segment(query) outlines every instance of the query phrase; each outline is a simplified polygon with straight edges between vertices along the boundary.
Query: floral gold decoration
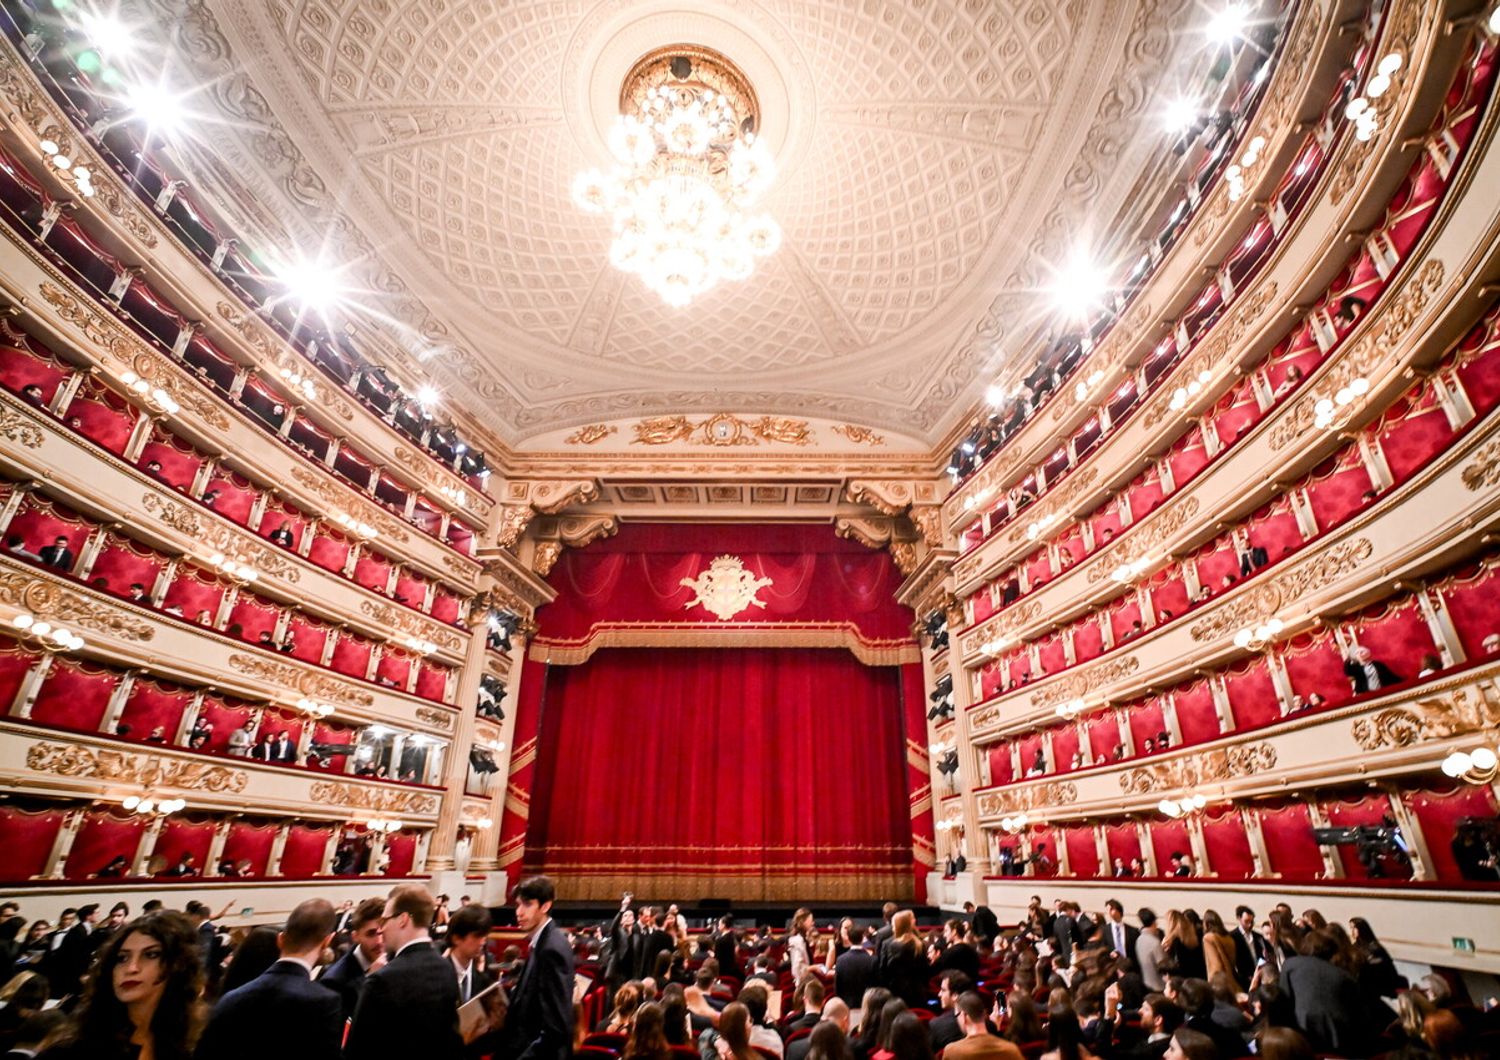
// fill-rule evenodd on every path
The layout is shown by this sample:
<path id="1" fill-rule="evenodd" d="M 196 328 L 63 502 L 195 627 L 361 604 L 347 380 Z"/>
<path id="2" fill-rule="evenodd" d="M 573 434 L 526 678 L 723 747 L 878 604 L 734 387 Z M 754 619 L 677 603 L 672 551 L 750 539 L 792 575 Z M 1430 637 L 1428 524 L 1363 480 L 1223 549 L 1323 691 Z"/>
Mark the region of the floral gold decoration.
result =
<path id="1" fill-rule="evenodd" d="M 1500 485 L 1500 441 L 1492 441 L 1483 445 L 1475 452 L 1471 462 L 1461 470 L 1461 479 L 1466 488 L 1471 491 L 1491 490 Z"/>
<path id="2" fill-rule="evenodd" d="M 216 793 L 240 793 L 246 788 L 247 776 L 243 771 L 203 762 L 179 760 L 152 754 L 135 754 L 109 749 L 97 749 L 74 743 L 37 742 L 27 749 L 26 764 L 31 771 L 73 778 L 93 778 L 151 788 L 162 787 L 206 791 Z"/>
<path id="3" fill-rule="evenodd" d="M 458 651 L 462 649 L 462 638 L 441 624 L 420 617 L 389 605 L 363 599 L 359 607 L 362 613 L 387 630 L 411 635 L 436 643 L 439 647 L 449 651 Z"/>
<path id="4" fill-rule="evenodd" d="M 1405 706 L 1382 709 L 1373 715 L 1356 719 L 1352 725 L 1352 736 L 1364 751 L 1412 746 L 1421 742 L 1488 731 L 1500 723 L 1500 706 L 1494 699 L 1491 684 L 1457 689 L 1449 694 L 1422 698 Z"/>
<path id="5" fill-rule="evenodd" d="M 739 557 L 728 555 L 721 555 L 712 560 L 709 567 L 702 571 L 694 579 L 682 578 L 679 585 L 695 590 L 695 598 L 683 605 L 686 610 L 699 605 L 722 621 L 727 621 L 752 606 L 764 609 L 766 605 L 757 596 L 760 589 L 774 584 L 771 578 L 758 578 L 744 567 Z"/>
<path id="6" fill-rule="evenodd" d="M 1161 551 L 1168 540 L 1185 526 L 1189 519 L 1196 515 L 1201 505 L 1197 496 L 1188 496 L 1178 505 L 1164 505 L 1152 513 L 1144 530 L 1133 529 L 1130 537 L 1126 541 L 1129 550 L 1137 556 L 1147 555 Z M 1106 564 L 1095 562 L 1089 568 L 1087 581 L 1092 585 L 1111 576 L 1113 570 Z M 1123 550 L 1125 546 L 1111 540 L 1100 551 L 1118 548 Z M 1160 516 L 1152 520 L 1159 512 Z"/>
<path id="7" fill-rule="evenodd" d="M 1041 614 L 1042 602 L 1038 599 L 1031 599 L 1010 607 L 966 633 L 961 639 L 961 654 L 966 657 L 980 650 L 981 645 L 993 639 L 1003 639 L 1012 635 L 1036 619 Z"/>
<path id="8" fill-rule="evenodd" d="M 184 534 L 195 537 L 200 534 L 202 528 L 197 514 L 186 506 L 165 500 L 153 492 L 146 492 L 142 498 L 142 504 L 146 511 L 150 513 L 167 526 Z"/>
<path id="9" fill-rule="evenodd" d="M 1225 781 L 1272 770 L 1277 762 L 1277 752 L 1270 742 L 1240 744 L 1182 757 L 1122 772 L 1118 777 L 1122 794 L 1143 795 Z"/>
<path id="10" fill-rule="evenodd" d="M 998 793 L 982 796 L 978 803 L 978 813 L 984 817 L 1010 814 L 1075 803 L 1078 797 L 1076 785 L 1065 781 L 1049 781 L 1034 785 L 1028 785 Z"/>
<path id="11" fill-rule="evenodd" d="M 0 572 L 0 601 L 57 623 L 65 623 L 125 640 L 144 642 L 153 640 L 156 630 L 152 624 L 138 620 L 124 610 L 101 603 L 42 578 L 26 573 Z"/>
<path id="12" fill-rule="evenodd" d="M 374 702 L 373 696 L 345 683 L 292 664 L 236 653 L 230 655 L 228 662 L 233 669 L 247 676 L 285 687 L 310 698 L 336 701 L 359 706 L 371 706 Z"/>
<path id="13" fill-rule="evenodd" d="M 1110 684 L 1135 672 L 1139 666 L 1139 659 L 1132 655 L 1065 678 L 1054 685 L 1031 695 L 1030 700 L 1033 707 L 1044 708 L 1069 700 L 1088 697 Z"/>
<path id="14" fill-rule="evenodd" d="M 536 546 L 532 562 L 532 568 L 535 572 L 544 577 L 548 575 L 560 557 L 564 547 L 562 541 L 538 541 Z"/>
<path id="15" fill-rule="evenodd" d="M 420 707 L 416 710 L 415 715 L 419 721 L 437 728 L 448 730 L 453 729 L 453 712 L 430 707 Z"/>
<path id="16" fill-rule="evenodd" d="M 310 788 L 310 797 L 317 802 L 347 808 L 383 813 L 425 815 L 436 811 L 438 802 L 437 797 L 428 793 L 398 790 L 383 786 L 366 786 L 334 781 L 314 781 Z"/>
<path id="17" fill-rule="evenodd" d="M 684 416 L 666 416 L 643 419 L 633 425 L 634 437 L 631 443 L 658 446 L 679 442 L 719 447 L 738 446 L 757 446 L 763 442 L 805 446 L 813 440 L 811 429 L 807 421 L 781 417 L 763 416 L 756 420 L 746 420 L 729 413 L 720 413 L 695 423 Z"/>
<path id="18" fill-rule="evenodd" d="M 291 470 L 294 479 L 313 494 L 332 511 L 346 511 L 352 516 L 373 526 L 380 534 L 399 543 L 405 543 L 411 539 L 404 525 L 381 510 L 359 502 L 351 503 L 353 496 L 349 489 L 300 466 L 294 466 Z"/>
<path id="19" fill-rule="evenodd" d="M 839 423 L 831 429 L 836 433 L 842 435 L 853 444 L 874 447 L 884 446 L 887 442 L 884 436 L 867 427 L 846 423 Z"/>
<path id="20" fill-rule="evenodd" d="M 43 433 L 28 417 L 0 404 L 0 436 L 14 443 L 30 449 L 39 449 L 45 439 Z"/>
<path id="21" fill-rule="evenodd" d="M 564 439 L 565 444 L 572 445 L 594 445 L 618 431 L 617 426 L 601 423 L 582 426 Z"/>
<path id="22" fill-rule="evenodd" d="M 1218 638 L 1250 626 L 1349 575 L 1373 554 L 1373 546 L 1367 538 L 1355 538 L 1319 552 L 1301 564 L 1213 610 L 1207 618 L 1192 625 L 1189 632 L 1194 640 L 1200 642 Z"/>

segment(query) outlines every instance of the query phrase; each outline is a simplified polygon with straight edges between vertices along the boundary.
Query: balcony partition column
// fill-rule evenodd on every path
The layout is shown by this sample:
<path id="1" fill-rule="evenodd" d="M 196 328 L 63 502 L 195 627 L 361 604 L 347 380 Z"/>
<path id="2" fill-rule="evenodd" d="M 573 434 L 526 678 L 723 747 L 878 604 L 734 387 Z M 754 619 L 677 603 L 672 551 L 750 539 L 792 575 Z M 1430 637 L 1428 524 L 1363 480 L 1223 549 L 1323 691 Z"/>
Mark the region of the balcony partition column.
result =
<path id="1" fill-rule="evenodd" d="M 457 872 L 455 853 L 465 791 L 470 749 L 475 739 L 477 717 L 472 705 L 477 699 L 480 679 L 484 672 L 486 660 L 486 623 L 475 622 L 467 643 L 456 699 L 457 703 L 470 705 L 456 712 L 451 754 L 447 756 L 443 795 L 438 820 L 433 830 L 426 868 L 434 893 L 462 893 L 465 885 L 461 874 Z"/>

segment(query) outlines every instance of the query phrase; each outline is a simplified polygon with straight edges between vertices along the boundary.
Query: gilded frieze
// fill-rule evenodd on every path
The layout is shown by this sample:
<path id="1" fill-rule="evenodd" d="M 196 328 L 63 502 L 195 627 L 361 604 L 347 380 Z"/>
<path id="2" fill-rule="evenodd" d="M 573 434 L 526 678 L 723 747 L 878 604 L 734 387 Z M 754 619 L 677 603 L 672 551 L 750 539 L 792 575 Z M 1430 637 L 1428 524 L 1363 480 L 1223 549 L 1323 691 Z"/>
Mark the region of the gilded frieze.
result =
<path id="1" fill-rule="evenodd" d="M 168 788 L 204 791 L 214 793 L 240 793 L 246 788 L 247 774 L 243 771 L 205 762 L 172 759 L 158 755 L 129 753 L 110 749 L 98 749 L 74 743 L 37 742 L 27 749 L 26 764 L 31 771 L 71 778 L 93 778 L 148 788 Z"/>
<path id="2" fill-rule="evenodd" d="M 436 812 L 438 804 L 437 796 L 425 792 L 405 791 L 383 786 L 367 786 L 335 781 L 313 781 L 309 794 L 315 802 L 339 807 L 381 813 L 394 813 L 424 815 Z"/>
<path id="3" fill-rule="evenodd" d="M 1277 761 L 1277 752 L 1269 741 L 1252 744 L 1240 744 L 1176 758 L 1146 766 L 1123 771 L 1118 778 L 1122 793 L 1128 795 L 1146 795 L 1181 790 L 1243 777 L 1273 769 Z"/>
<path id="4" fill-rule="evenodd" d="M 247 676 L 279 685 L 313 699 L 330 700 L 358 706 L 371 706 L 374 702 L 373 696 L 345 683 L 292 664 L 236 653 L 230 655 L 228 662 L 231 668 Z"/>
<path id="5" fill-rule="evenodd" d="M 135 618 L 124 610 L 97 602 L 45 579 L 28 574 L 0 571 L 0 602 L 23 609 L 58 624 L 64 623 L 127 641 L 145 642 L 154 639 L 156 629 L 152 624 Z"/>

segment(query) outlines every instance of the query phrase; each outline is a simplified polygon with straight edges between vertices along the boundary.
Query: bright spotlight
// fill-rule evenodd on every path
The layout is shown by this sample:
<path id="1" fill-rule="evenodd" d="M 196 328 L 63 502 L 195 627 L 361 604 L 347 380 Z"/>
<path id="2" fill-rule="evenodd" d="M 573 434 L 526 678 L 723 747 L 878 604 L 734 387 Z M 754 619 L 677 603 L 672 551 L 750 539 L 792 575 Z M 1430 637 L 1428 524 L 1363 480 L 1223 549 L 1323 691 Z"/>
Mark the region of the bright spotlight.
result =
<path id="1" fill-rule="evenodd" d="M 302 259 L 277 269 L 277 278 L 284 289 L 288 298 L 300 304 L 304 309 L 320 312 L 327 311 L 337 304 L 344 290 L 338 281 L 337 273 L 321 262 Z"/>
<path id="2" fill-rule="evenodd" d="M 421 385 L 416 392 L 416 399 L 421 406 L 430 407 L 434 405 L 438 402 L 440 395 L 436 388 L 430 385 Z"/>
<path id="3" fill-rule="evenodd" d="M 1199 118 L 1199 110 L 1197 105 L 1194 101 L 1184 98 L 1178 98 L 1168 103 L 1163 115 L 1163 125 L 1168 132 L 1176 135 L 1185 132 Z"/>
<path id="4" fill-rule="evenodd" d="M 171 92 L 161 85 L 154 83 L 142 83 L 131 88 L 126 96 L 131 118 L 143 121 L 152 131 L 169 137 L 182 128 L 187 116 L 182 97 Z"/>
<path id="5" fill-rule="evenodd" d="M 79 26 L 86 37 L 94 46 L 111 57 L 120 58 L 130 55 L 135 49 L 137 43 L 128 27 L 113 13 L 98 13 L 87 12 L 79 14 Z"/>
<path id="6" fill-rule="evenodd" d="M 1007 396 L 1005 388 L 997 384 L 992 384 L 987 388 L 986 395 L 986 400 L 989 405 L 996 406 L 1003 404 Z"/>
<path id="7" fill-rule="evenodd" d="M 1241 4 L 1230 4 L 1213 16 L 1206 28 L 1207 35 L 1215 44 L 1228 45 L 1241 36 L 1248 22 L 1248 12 Z"/>
<path id="8" fill-rule="evenodd" d="M 1110 289 L 1108 278 L 1102 269 L 1084 254 L 1078 252 L 1065 268 L 1060 271 L 1052 291 L 1053 300 L 1057 308 L 1069 317 L 1084 318 L 1101 306 Z"/>

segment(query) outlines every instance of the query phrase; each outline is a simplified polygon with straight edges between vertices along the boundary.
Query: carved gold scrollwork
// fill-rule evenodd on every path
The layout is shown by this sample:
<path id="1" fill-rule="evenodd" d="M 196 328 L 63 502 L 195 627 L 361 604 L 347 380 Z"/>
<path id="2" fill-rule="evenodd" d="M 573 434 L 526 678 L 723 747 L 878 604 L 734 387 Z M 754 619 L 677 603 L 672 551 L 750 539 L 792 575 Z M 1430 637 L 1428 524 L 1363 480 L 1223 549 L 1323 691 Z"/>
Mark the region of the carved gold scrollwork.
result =
<path id="1" fill-rule="evenodd" d="M 1500 723 L 1500 708 L 1483 689 L 1469 688 L 1439 696 L 1420 699 L 1406 706 L 1383 709 L 1373 715 L 1356 719 L 1352 724 L 1352 736 L 1363 750 L 1371 751 L 1387 747 L 1407 747 L 1424 741 L 1487 731 Z"/>
<path id="2" fill-rule="evenodd" d="M 438 728 L 449 730 L 453 727 L 454 717 L 453 712 L 430 707 L 418 707 L 415 713 L 418 720 Z"/>
<path id="3" fill-rule="evenodd" d="M 286 687 L 310 698 L 336 701 L 352 705 L 367 706 L 373 705 L 374 697 L 351 686 L 318 673 L 286 663 L 235 653 L 229 657 L 229 665 L 237 671 L 248 676 Z"/>
<path id="4" fill-rule="evenodd" d="M 596 423 L 580 427 L 564 439 L 564 443 L 568 445 L 593 445 L 618 431 L 617 426 L 601 423 Z"/>
<path id="5" fill-rule="evenodd" d="M 1050 781 L 1038 784 L 1029 785 L 1003 792 L 981 796 L 978 803 L 978 813 L 985 817 L 1008 814 L 1076 803 L 1078 795 L 1076 785 L 1065 781 Z"/>
<path id="6" fill-rule="evenodd" d="M 202 530 L 197 514 L 186 506 L 164 500 L 151 491 L 142 496 L 142 506 L 150 513 L 167 526 L 184 534 L 196 537 Z"/>
<path id="7" fill-rule="evenodd" d="M 247 779 L 246 772 L 208 763 L 177 760 L 156 755 L 134 754 L 108 749 L 97 749 L 77 744 L 57 744 L 39 741 L 27 749 L 26 766 L 33 771 L 74 778 L 95 778 L 152 788 L 161 787 L 206 791 L 216 793 L 237 793 L 245 790 Z"/>
<path id="8" fill-rule="evenodd" d="M 66 623 L 106 635 L 139 642 L 153 640 L 156 630 L 152 624 L 136 619 L 123 610 L 93 600 L 43 579 L 20 573 L 0 572 L 0 601 L 23 609 L 57 623 Z"/>
<path id="9" fill-rule="evenodd" d="M 1274 769 L 1278 754 L 1270 742 L 1242 744 L 1182 757 L 1144 767 L 1124 771 L 1119 776 L 1119 784 L 1123 794 L 1143 795 L 1225 781 Z"/>
<path id="10" fill-rule="evenodd" d="M 1356 538 L 1323 550 L 1291 570 L 1216 609 L 1205 619 L 1192 625 L 1189 633 L 1195 641 L 1211 640 L 1254 624 L 1301 599 L 1328 586 L 1351 573 L 1373 554 L 1373 546 L 1367 538 Z"/>
<path id="11" fill-rule="evenodd" d="M 381 787 L 357 785 L 343 782 L 319 780 L 310 786 L 310 796 L 314 801 L 341 807 L 383 813 L 396 813 L 422 815 L 433 813 L 437 807 L 437 798 L 431 794 Z"/>
<path id="12" fill-rule="evenodd" d="M 1139 666 L 1139 660 L 1134 654 L 1078 674 L 1067 676 L 1049 688 L 1045 688 L 1031 695 L 1030 702 L 1033 707 L 1045 708 L 1070 699 L 1085 698 L 1114 682 L 1135 672 Z"/>
<path id="13" fill-rule="evenodd" d="M 14 443 L 30 449 L 37 449 L 43 444 L 44 436 L 40 428 L 27 417 L 7 407 L 0 405 L 0 436 Z"/>

